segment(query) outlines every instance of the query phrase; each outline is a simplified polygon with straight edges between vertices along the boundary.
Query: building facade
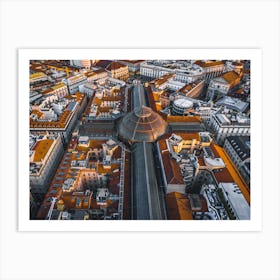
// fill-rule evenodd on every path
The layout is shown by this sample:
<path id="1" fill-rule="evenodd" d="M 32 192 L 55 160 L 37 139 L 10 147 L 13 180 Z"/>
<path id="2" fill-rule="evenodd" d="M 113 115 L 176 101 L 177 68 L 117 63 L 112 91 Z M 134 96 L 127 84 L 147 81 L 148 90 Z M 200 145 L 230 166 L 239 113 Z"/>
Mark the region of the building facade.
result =
<path id="1" fill-rule="evenodd" d="M 241 76 L 234 71 L 230 71 L 225 73 L 219 77 L 214 78 L 210 81 L 209 86 L 207 92 L 208 99 L 214 100 L 212 99 L 217 96 L 222 96 L 226 95 L 229 91 L 239 83 L 241 79 Z"/>
<path id="2" fill-rule="evenodd" d="M 174 74 L 175 72 L 175 70 L 160 66 L 152 65 L 146 63 L 142 63 L 140 66 L 140 75 L 153 78 L 158 78 L 163 76 L 167 74 Z"/>
<path id="3" fill-rule="evenodd" d="M 185 83 L 192 83 L 199 79 L 203 78 L 204 74 L 204 69 L 201 67 L 195 64 L 193 64 L 186 68 L 178 69 L 176 70 L 176 74 L 175 79 L 178 81 Z"/>
<path id="4" fill-rule="evenodd" d="M 73 76 L 69 78 L 62 80 L 67 86 L 68 88 L 69 94 L 73 94 L 79 91 L 79 86 L 80 86 L 87 83 L 87 77 L 81 74 L 80 74 Z"/>
<path id="5" fill-rule="evenodd" d="M 57 96 L 58 99 L 60 99 L 68 95 L 69 94 L 68 89 L 66 85 L 62 83 L 60 83 L 56 85 L 53 88 L 53 93 L 56 97 Z"/>
<path id="6" fill-rule="evenodd" d="M 93 83 L 95 82 L 99 84 L 104 84 L 108 78 L 108 72 L 102 69 L 98 69 L 98 70 L 93 71 L 88 74 L 86 74 L 87 78 L 87 82 L 89 83 Z"/>
<path id="7" fill-rule="evenodd" d="M 88 69 L 90 69 L 91 65 L 91 60 L 70 60 L 70 65 L 72 66 L 76 66 Z"/>
<path id="8" fill-rule="evenodd" d="M 250 120 L 248 117 L 241 115 L 232 115 L 230 119 L 224 114 L 220 113 L 216 113 L 216 114 L 211 115 L 209 125 L 210 129 L 212 130 L 215 135 L 216 141 L 218 144 L 223 145 L 226 137 L 231 136 L 250 136 L 251 129 L 250 126 Z"/>
<path id="9" fill-rule="evenodd" d="M 230 136 L 225 139 L 224 148 L 227 153 L 237 168 L 247 184 L 250 185 L 250 137 L 248 136 Z"/>
<path id="10" fill-rule="evenodd" d="M 86 106 L 86 98 L 84 94 L 80 93 L 76 93 L 73 97 L 73 101 L 68 103 L 59 117 L 56 121 L 44 120 L 46 121 L 39 121 L 33 118 L 34 113 L 30 115 L 30 132 L 37 134 L 42 132 L 47 131 L 51 133 L 57 133 L 57 132 L 61 133 L 63 144 L 68 142 L 75 125 L 76 121 L 80 115 L 84 110 Z"/>
<path id="11" fill-rule="evenodd" d="M 180 88 L 180 92 L 184 94 L 187 97 L 194 98 L 198 98 L 202 92 L 205 84 L 205 81 L 202 79 L 198 80 L 189 84 L 188 84 L 181 89 Z"/>
<path id="12" fill-rule="evenodd" d="M 208 82 L 214 78 L 222 75 L 226 70 L 226 66 L 224 62 L 222 61 L 213 61 L 209 60 L 203 61 L 205 60 L 198 60 L 200 61 L 196 61 L 195 64 L 203 68 L 204 72 L 204 77 L 207 83 Z"/>
<path id="13" fill-rule="evenodd" d="M 111 64 L 106 67 L 106 69 L 108 72 L 110 77 L 113 78 L 126 81 L 129 77 L 129 73 L 128 66 L 120 63 L 118 62 L 112 62 Z"/>
<path id="14" fill-rule="evenodd" d="M 143 60 L 121 60 L 120 62 L 125 65 L 129 67 L 128 68 L 129 72 L 135 73 L 139 71 L 140 71 L 140 64 L 145 61 Z"/>
<path id="15" fill-rule="evenodd" d="M 58 132 L 57 134 L 52 134 L 30 135 L 30 191 L 32 195 L 34 202 L 42 202 L 44 196 L 48 189 L 51 180 L 55 172 L 63 153 L 63 148 L 61 136 Z"/>

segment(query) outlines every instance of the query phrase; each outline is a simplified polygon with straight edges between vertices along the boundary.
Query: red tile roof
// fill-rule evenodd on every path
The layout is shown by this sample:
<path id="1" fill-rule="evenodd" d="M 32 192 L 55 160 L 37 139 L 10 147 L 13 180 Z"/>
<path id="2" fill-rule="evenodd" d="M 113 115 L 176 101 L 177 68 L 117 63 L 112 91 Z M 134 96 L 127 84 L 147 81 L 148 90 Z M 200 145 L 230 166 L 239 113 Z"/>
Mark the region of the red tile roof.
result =
<path id="1" fill-rule="evenodd" d="M 97 69 L 99 70 L 95 70 L 92 72 L 96 74 L 107 73 L 104 69 Z"/>
<path id="2" fill-rule="evenodd" d="M 202 118 L 199 116 L 169 116 L 168 114 L 167 118 L 167 122 L 169 123 L 178 122 L 197 122 L 201 123 L 202 122 Z"/>
<path id="3" fill-rule="evenodd" d="M 179 165 L 175 160 L 171 158 L 170 153 L 167 151 L 162 154 L 162 159 L 164 167 L 165 174 L 166 176 L 167 184 L 184 185 L 185 183 L 183 179 L 183 174 L 182 176 L 181 170 Z"/>
<path id="4" fill-rule="evenodd" d="M 196 61 L 195 60 L 195 64 L 196 64 L 204 68 L 211 67 L 219 65 L 224 65 L 224 62 L 222 61 L 206 61 L 204 62 L 200 60 Z"/>
<path id="5" fill-rule="evenodd" d="M 200 166 L 205 166 L 205 163 L 203 158 L 202 157 L 198 157 L 198 162 Z"/>
<path id="6" fill-rule="evenodd" d="M 190 202 L 187 196 L 177 192 L 173 192 L 166 195 L 167 215 L 169 220 L 193 220 L 191 207 Z"/>
<path id="7" fill-rule="evenodd" d="M 225 73 L 222 75 L 222 78 L 228 82 L 229 84 L 233 84 L 233 85 L 237 84 L 240 80 L 240 76 L 234 71 L 230 71 Z"/>
<path id="8" fill-rule="evenodd" d="M 146 61 L 144 60 L 120 60 L 126 62 L 133 64 L 137 64 Z"/>
<path id="9" fill-rule="evenodd" d="M 120 172 L 115 172 L 110 176 L 109 181 L 109 191 L 114 194 L 119 194 L 119 190 L 120 176 Z"/>
<path id="10" fill-rule="evenodd" d="M 113 61 L 110 60 L 100 60 L 96 62 L 95 65 L 95 66 L 105 68 Z"/>
<path id="11" fill-rule="evenodd" d="M 221 170 L 223 171 L 218 172 L 214 172 L 215 179 L 219 182 L 235 182 L 238 186 L 247 202 L 250 204 L 250 191 L 248 186 L 239 173 L 233 162 L 231 160 L 226 153 L 223 148 L 217 145 L 212 143 L 210 146 L 215 156 L 215 157 L 219 157 L 222 158 L 226 166 L 227 167 Z"/>
<path id="12" fill-rule="evenodd" d="M 181 136 L 183 140 L 191 140 L 195 139 L 199 141 L 200 141 L 200 137 L 199 133 L 193 133 L 185 132 L 177 131 L 175 132 L 174 133 L 175 134 Z M 169 138 L 173 133 L 169 133 L 165 134 L 165 139 Z"/>
<path id="13" fill-rule="evenodd" d="M 160 150 L 163 151 L 168 149 L 166 141 L 166 139 L 160 139 L 158 142 Z"/>
<path id="14" fill-rule="evenodd" d="M 127 67 L 127 66 L 118 62 L 114 62 L 116 61 L 113 62 L 109 65 L 108 65 L 106 69 L 110 71 L 119 69 L 120 68 Z"/>

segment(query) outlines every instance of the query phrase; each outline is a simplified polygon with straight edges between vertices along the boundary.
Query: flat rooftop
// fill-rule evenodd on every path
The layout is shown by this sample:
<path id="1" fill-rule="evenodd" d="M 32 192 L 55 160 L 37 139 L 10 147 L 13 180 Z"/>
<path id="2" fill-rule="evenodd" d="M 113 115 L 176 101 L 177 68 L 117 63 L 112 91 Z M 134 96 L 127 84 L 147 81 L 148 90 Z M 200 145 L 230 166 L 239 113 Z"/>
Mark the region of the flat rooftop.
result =
<path id="1" fill-rule="evenodd" d="M 43 140 L 39 141 L 37 145 L 36 145 L 34 157 L 33 161 L 35 162 L 39 162 L 43 160 L 48 152 L 50 148 L 54 142 L 54 140 L 50 139 L 45 139 L 47 140 Z"/>
<path id="2" fill-rule="evenodd" d="M 242 194 L 241 193 L 239 188 L 235 184 L 229 183 L 220 183 L 219 185 L 224 191 L 227 197 L 231 204 L 233 209 L 239 220 L 249 220 L 250 218 L 250 209 L 249 205 Z"/>

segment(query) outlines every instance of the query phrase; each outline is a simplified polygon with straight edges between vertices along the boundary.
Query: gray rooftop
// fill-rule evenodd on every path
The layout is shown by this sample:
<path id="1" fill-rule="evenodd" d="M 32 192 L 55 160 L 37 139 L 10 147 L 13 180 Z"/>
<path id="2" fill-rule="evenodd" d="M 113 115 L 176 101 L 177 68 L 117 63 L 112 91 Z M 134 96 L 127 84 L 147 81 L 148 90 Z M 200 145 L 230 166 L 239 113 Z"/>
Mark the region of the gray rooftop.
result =
<path id="1" fill-rule="evenodd" d="M 151 108 L 147 107 L 148 103 L 146 99 L 144 88 L 142 84 L 133 86 L 132 97 L 132 106 L 133 110 L 124 117 L 119 126 L 119 132 L 120 136 L 132 142 L 152 142 L 156 141 L 158 137 L 162 135 L 166 132 L 167 124 L 161 117 L 161 116 L 152 110 Z"/>
<path id="2" fill-rule="evenodd" d="M 230 203 L 237 218 L 237 219 L 242 220 L 250 220 L 250 207 L 249 205 L 242 194 L 239 188 L 236 184 L 232 183 L 220 183 L 219 186 L 220 187 L 224 190 L 224 195 L 225 193 L 226 197 Z"/>
<path id="3" fill-rule="evenodd" d="M 133 219 L 142 220 L 159 220 L 166 219 L 166 215 L 164 205 L 163 194 L 163 190 L 158 186 L 156 176 L 155 169 L 155 165 L 153 155 L 153 143 L 135 143 L 132 147 L 132 154 L 133 164 L 132 168 L 133 182 L 133 214 L 132 212 Z"/>
<path id="4" fill-rule="evenodd" d="M 226 138 L 227 140 L 235 151 L 239 156 L 241 160 L 244 160 L 250 157 L 250 136 L 230 136 Z"/>
<path id="5" fill-rule="evenodd" d="M 244 112 L 248 108 L 249 104 L 248 102 L 241 101 L 240 99 L 234 98 L 228 96 L 224 96 L 224 97 L 220 99 L 220 100 L 216 102 L 216 105 L 220 106 L 224 106 L 230 109 L 232 109 L 239 112 Z"/>
<path id="6" fill-rule="evenodd" d="M 119 129 L 119 134 L 124 138 L 130 141 L 135 142 L 152 142 L 156 141 L 158 137 L 162 135 L 166 132 L 167 124 L 161 117 L 150 108 L 145 106 L 140 106 L 142 107 L 137 107 L 131 112 L 125 116 L 120 124 Z"/>

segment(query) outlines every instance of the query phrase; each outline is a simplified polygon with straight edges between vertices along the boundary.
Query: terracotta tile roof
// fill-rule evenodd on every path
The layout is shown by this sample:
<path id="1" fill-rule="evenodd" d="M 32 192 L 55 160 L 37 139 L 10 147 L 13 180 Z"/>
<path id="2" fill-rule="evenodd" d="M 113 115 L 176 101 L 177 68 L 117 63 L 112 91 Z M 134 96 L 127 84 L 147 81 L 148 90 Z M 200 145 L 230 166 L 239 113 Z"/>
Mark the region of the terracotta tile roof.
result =
<path id="1" fill-rule="evenodd" d="M 89 148 L 95 149 L 93 148 L 101 149 L 102 147 L 103 142 L 104 144 L 104 140 L 93 140 L 91 139 L 90 141 Z"/>
<path id="2" fill-rule="evenodd" d="M 66 125 L 71 115 L 71 111 L 70 111 L 67 109 L 62 112 L 62 113 L 59 117 L 58 121 L 46 121 L 40 122 L 34 121 L 31 117 L 30 120 L 30 127 L 39 128 L 65 128 Z M 65 98 L 73 99 L 74 97 L 77 102 L 83 100 L 85 97 L 85 95 L 81 93 L 78 92 L 74 95 L 66 96 Z"/>
<path id="3" fill-rule="evenodd" d="M 107 73 L 106 70 L 102 69 L 97 69 L 99 70 L 95 70 L 92 72 L 96 74 Z"/>
<path id="4" fill-rule="evenodd" d="M 38 63 L 31 63 L 30 66 L 30 70 L 38 72 L 39 72 L 43 71 L 41 70 L 42 68 L 42 64 Z"/>
<path id="5" fill-rule="evenodd" d="M 226 166 L 222 171 L 218 172 L 214 172 L 215 179 L 219 182 L 234 182 L 237 184 L 241 191 L 248 204 L 250 204 L 250 193 L 249 188 L 248 186 L 239 173 L 237 169 L 234 164 L 227 155 L 223 148 L 217 145 L 212 143 L 210 146 L 215 156 L 218 157 L 222 158 Z"/>
<path id="6" fill-rule="evenodd" d="M 196 81 L 186 85 L 178 91 L 185 93 L 192 90 L 193 89 L 197 86 L 202 82 L 204 81 L 200 79 Z"/>
<path id="7" fill-rule="evenodd" d="M 96 75 L 96 73 L 92 71 L 89 72 L 87 72 L 83 74 L 87 77 L 91 77 Z"/>
<path id="8" fill-rule="evenodd" d="M 116 61 L 113 62 L 109 65 L 106 67 L 106 70 L 110 71 L 119 69 L 120 68 L 127 67 L 127 66 L 118 62 L 114 62 Z"/>
<path id="9" fill-rule="evenodd" d="M 147 92 L 148 99 L 150 106 L 151 109 L 155 112 L 157 112 L 157 108 L 156 107 L 154 98 L 153 93 L 150 86 L 146 88 Z"/>
<path id="10" fill-rule="evenodd" d="M 97 114 L 100 113 L 109 112 L 113 109 L 110 109 L 113 107 L 99 107 L 98 110 Z"/>
<path id="11" fill-rule="evenodd" d="M 80 92 L 76 92 L 73 96 L 75 96 L 76 103 L 77 102 L 78 102 L 84 99 L 85 98 L 85 94 L 84 94 Z"/>
<path id="12" fill-rule="evenodd" d="M 68 149 L 73 149 L 74 150 L 77 146 L 78 142 L 78 138 L 72 138 L 70 142 L 69 143 Z"/>
<path id="13" fill-rule="evenodd" d="M 243 66 L 243 64 L 239 62 L 235 61 L 231 64 L 237 66 Z"/>
<path id="14" fill-rule="evenodd" d="M 89 147 L 76 146 L 78 142 L 78 137 L 73 137 L 68 144 L 68 150 L 75 147 L 76 153 L 66 152 L 63 157 L 52 181 L 50 187 L 38 212 L 37 219 L 44 219 L 48 212 L 51 202 L 50 198 L 55 196 L 56 197 L 63 200 L 66 208 L 85 209 L 89 207 L 89 203 L 85 199 L 86 197 L 84 193 L 72 192 L 62 192 L 62 186 L 65 180 L 72 177 L 75 181 L 73 188 L 76 189 L 80 177 L 86 172 L 95 172 L 106 173 L 110 175 L 109 177 L 108 186 L 111 193 L 117 194 L 119 193 L 120 171 L 115 171 L 120 168 L 120 163 L 112 163 L 110 169 L 104 169 L 103 164 L 98 164 L 98 158 L 90 161 L 91 169 L 83 169 L 79 171 L 72 169 L 71 164 L 72 160 L 82 160 L 86 159 L 88 150 L 93 150 L 93 152 L 97 152 L 102 149 L 102 144 L 107 141 L 101 140 L 89 140 Z M 126 204 L 126 211 L 124 207 L 126 215 L 130 213 L 129 206 L 130 208 L 130 195 L 127 191 L 130 185 L 130 178 L 129 171 L 130 165 L 129 160 L 129 156 L 126 151 L 125 174 L 125 194 L 126 196 L 124 200 Z M 99 209 L 100 207 L 93 197 L 90 201 L 90 209 Z M 112 202 L 112 206 L 110 203 L 110 211 L 116 212 L 116 208 L 119 203 Z M 121 157 L 121 150 L 118 148 L 113 152 L 117 158 Z M 76 204 L 78 199 L 80 199 L 80 203 Z M 98 170 L 95 169 L 96 165 L 98 165 Z"/>
<path id="15" fill-rule="evenodd" d="M 203 157 L 198 157 L 198 162 L 200 166 L 205 166 L 205 163 Z"/>
<path id="16" fill-rule="evenodd" d="M 120 174 L 120 172 L 116 172 L 112 174 L 109 179 L 109 189 L 110 193 L 118 195 L 119 193 Z"/>
<path id="17" fill-rule="evenodd" d="M 31 114 L 32 116 L 32 114 L 37 115 L 38 118 L 41 118 L 43 115 L 44 114 L 40 111 L 36 110 L 32 110 Z"/>
<path id="18" fill-rule="evenodd" d="M 177 192 L 173 192 L 166 195 L 167 214 L 169 220 L 193 220 L 191 207 L 190 202 L 187 196 Z"/>
<path id="19" fill-rule="evenodd" d="M 108 200 L 107 212 L 108 214 L 112 214 L 118 212 L 118 209 L 119 201 L 114 201 Z"/>
<path id="20" fill-rule="evenodd" d="M 100 209 L 100 206 L 97 204 L 96 199 L 92 198 L 91 200 L 91 204 L 90 208 L 93 209 Z"/>
<path id="21" fill-rule="evenodd" d="M 250 74 L 250 69 L 244 69 L 243 72 L 245 74 Z"/>
<path id="22" fill-rule="evenodd" d="M 154 101 L 159 101 L 159 95 L 155 93 L 153 93 L 153 97 Z"/>
<path id="23" fill-rule="evenodd" d="M 211 67 L 219 65 L 224 65 L 224 62 L 222 61 L 211 61 L 209 60 L 204 62 L 200 60 L 196 61 L 195 60 L 195 64 L 196 64 L 204 68 Z"/>
<path id="24" fill-rule="evenodd" d="M 159 93 L 160 98 L 168 98 L 169 99 L 171 93 L 165 90 L 160 90 L 162 91 L 157 91 L 158 95 Z"/>
<path id="25" fill-rule="evenodd" d="M 45 73 L 41 72 L 35 72 L 37 73 L 30 74 L 30 79 L 34 79 L 43 77 L 47 77 L 47 75 Z"/>
<path id="26" fill-rule="evenodd" d="M 69 193 L 63 193 L 60 197 L 63 201 L 66 209 L 88 209 L 90 205 L 89 202 L 89 196 L 83 195 L 85 194 L 80 194 L 73 192 Z M 78 202 L 79 199 L 80 203 L 76 203 Z"/>
<path id="27" fill-rule="evenodd" d="M 60 83 L 56 84 L 54 87 L 53 85 L 53 90 L 60 89 L 58 88 L 68 87 L 66 85 L 62 83 Z"/>
<path id="28" fill-rule="evenodd" d="M 158 142 L 160 150 L 163 151 L 168 149 L 166 142 L 166 139 L 160 139 Z"/>
<path id="29" fill-rule="evenodd" d="M 105 68 L 113 61 L 110 60 L 100 60 L 96 62 L 95 65 L 95 66 Z"/>
<path id="30" fill-rule="evenodd" d="M 218 157 L 216 158 L 220 157 L 220 155 L 217 150 L 218 145 L 216 145 L 212 142 L 210 145 L 210 147 L 215 157 Z"/>
<path id="31" fill-rule="evenodd" d="M 122 149 L 119 145 L 114 151 L 112 157 L 112 159 L 117 159 L 121 158 Z"/>
<path id="32" fill-rule="evenodd" d="M 191 140 L 195 139 L 199 141 L 200 141 L 200 137 L 199 133 L 192 133 L 179 131 L 175 131 L 174 134 L 181 136 L 183 140 Z M 165 139 L 168 139 L 173 133 L 172 133 L 169 133 L 165 134 Z"/>
<path id="33" fill-rule="evenodd" d="M 173 77 L 175 74 L 171 73 L 173 74 L 167 74 L 161 77 L 150 82 L 151 84 L 153 83 L 156 85 L 154 86 L 159 86 L 163 84 Z"/>
<path id="34" fill-rule="evenodd" d="M 54 91 L 53 89 L 48 89 L 41 92 L 44 96 L 45 95 L 48 94 Z"/>
<path id="35" fill-rule="evenodd" d="M 133 64 L 137 64 L 146 61 L 144 60 L 120 60 L 126 62 Z"/>
<path id="36" fill-rule="evenodd" d="M 182 92 L 185 92 L 190 91 L 193 87 L 190 85 L 192 84 L 188 84 L 186 85 L 178 91 Z"/>
<path id="37" fill-rule="evenodd" d="M 46 121 L 42 122 L 32 121 L 34 120 L 30 119 L 30 127 L 48 128 L 55 128 L 53 127 L 63 128 L 67 122 L 69 117 L 70 117 L 70 112 L 69 110 L 65 110 L 60 116 L 58 120 L 59 121 Z"/>
<path id="38" fill-rule="evenodd" d="M 98 70 L 91 71 L 84 74 L 84 75 L 88 77 L 92 77 L 102 73 L 107 73 L 106 70 L 102 69 L 98 69 Z"/>
<path id="39" fill-rule="evenodd" d="M 199 116 L 174 116 L 168 115 L 167 117 L 167 121 L 168 123 L 179 122 L 197 122 L 201 123 L 202 122 L 202 118 Z"/>
<path id="40" fill-rule="evenodd" d="M 38 144 L 35 150 L 34 158 L 34 162 L 39 162 L 44 159 L 47 153 L 52 145 L 54 141 L 55 140 L 49 139 L 47 140 L 41 140 Z"/>
<path id="41" fill-rule="evenodd" d="M 222 78 L 226 80 L 228 83 L 232 84 L 232 83 L 234 84 L 239 82 L 240 80 L 240 76 L 234 71 L 230 71 L 225 73 L 222 75 Z"/>
<path id="42" fill-rule="evenodd" d="M 166 176 L 167 184 L 175 184 L 184 185 L 185 183 L 183 180 L 183 178 L 180 167 L 176 162 L 175 160 L 171 158 L 170 154 L 167 150 L 166 152 L 162 153 L 162 158 L 164 169 L 165 174 Z"/>
<path id="43" fill-rule="evenodd" d="M 99 163 L 97 167 L 97 170 L 99 174 L 106 174 L 110 173 L 114 170 L 119 168 L 121 166 L 118 164 L 113 164 L 109 165 L 111 166 L 110 170 L 109 168 L 104 168 L 104 165 L 101 163 Z"/>
<path id="44" fill-rule="evenodd" d="M 216 172 L 214 172 L 214 175 L 217 181 L 219 182 L 223 182 L 227 183 L 234 182 L 234 179 L 233 178 L 229 172 L 227 168 L 223 168 L 222 171 Z"/>
<path id="45" fill-rule="evenodd" d="M 158 101 L 155 105 L 156 107 L 157 112 L 158 111 L 162 110 L 162 107 L 160 103 Z"/>

